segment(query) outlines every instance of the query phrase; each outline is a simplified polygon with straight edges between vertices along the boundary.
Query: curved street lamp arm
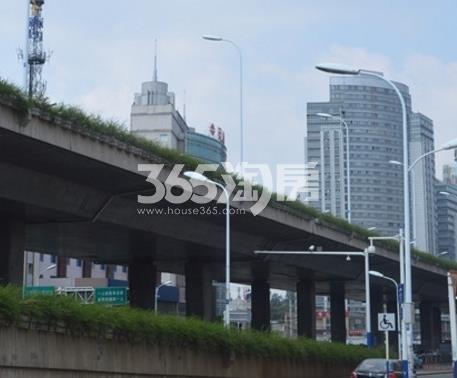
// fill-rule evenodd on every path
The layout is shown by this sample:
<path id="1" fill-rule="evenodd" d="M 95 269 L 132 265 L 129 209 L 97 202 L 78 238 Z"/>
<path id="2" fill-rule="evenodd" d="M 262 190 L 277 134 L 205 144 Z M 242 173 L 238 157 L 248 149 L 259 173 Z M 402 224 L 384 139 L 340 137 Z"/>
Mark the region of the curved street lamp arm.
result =
<path id="1" fill-rule="evenodd" d="M 418 157 L 410 166 L 408 170 L 409 170 L 410 173 L 414 168 L 420 161 L 428 156 L 432 155 L 443 150 L 445 148 L 440 148 L 428 152 Z"/>

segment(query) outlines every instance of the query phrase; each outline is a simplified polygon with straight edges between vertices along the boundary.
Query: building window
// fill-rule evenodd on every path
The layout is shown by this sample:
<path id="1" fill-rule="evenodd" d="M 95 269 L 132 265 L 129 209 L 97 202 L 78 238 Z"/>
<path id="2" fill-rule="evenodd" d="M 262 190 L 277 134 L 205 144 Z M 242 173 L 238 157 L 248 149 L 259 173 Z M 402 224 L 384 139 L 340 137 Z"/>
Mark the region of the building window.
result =
<path id="1" fill-rule="evenodd" d="M 168 143 L 168 134 L 167 134 L 164 133 L 159 135 L 159 142 L 164 145 L 167 145 Z"/>
<path id="2" fill-rule="evenodd" d="M 82 265 L 82 260 L 81 259 L 77 259 L 76 262 L 77 267 L 81 267 Z"/>
<path id="3" fill-rule="evenodd" d="M 44 254 L 40 253 L 40 262 L 43 262 L 44 260 Z"/>
<path id="4" fill-rule="evenodd" d="M 52 255 L 51 258 L 51 263 L 54 263 L 52 264 L 56 263 L 56 256 Z"/>
<path id="5" fill-rule="evenodd" d="M 106 267 L 105 264 L 101 264 L 100 267 L 101 270 L 105 270 Z"/>

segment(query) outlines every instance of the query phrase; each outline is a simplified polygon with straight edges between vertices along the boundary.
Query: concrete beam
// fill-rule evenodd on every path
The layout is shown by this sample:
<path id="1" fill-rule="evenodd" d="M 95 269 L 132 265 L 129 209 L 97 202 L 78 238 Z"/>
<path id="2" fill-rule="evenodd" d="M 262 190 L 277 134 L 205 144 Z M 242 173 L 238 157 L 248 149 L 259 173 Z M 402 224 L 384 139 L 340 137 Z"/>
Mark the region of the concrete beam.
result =
<path id="1" fill-rule="evenodd" d="M 92 221 L 95 215 L 108 203 L 97 219 L 97 224 L 101 223 L 149 232 L 153 231 L 158 234 L 171 238 L 206 246 L 213 248 L 223 248 L 225 241 L 225 223 L 217 224 L 211 220 L 203 220 L 198 216 L 190 216 L 185 218 L 192 220 L 182 227 L 184 217 L 166 214 L 160 215 L 138 214 L 138 208 L 153 208 L 139 205 L 135 198 L 115 197 L 109 202 L 111 194 L 97 189 L 58 177 L 41 173 L 36 171 L 5 163 L 0 163 L 0 175 L 8 177 L 8 181 L 0 184 L 0 198 L 40 208 L 49 212 L 50 216 L 55 213 L 59 214 L 59 220 L 50 219 L 50 223 L 27 225 L 32 236 L 28 237 L 27 244 L 31 246 L 33 251 L 42 251 L 43 239 L 54 240 L 54 244 L 59 247 L 57 240 L 64 240 L 56 237 L 56 233 L 65 234 L 73 234 L 96 235 Z M 254 234 L 233 229 L 231 233 L 232 237 L 232 251 L 247 254 L 264 244 L 268 238 Z M 75 220 L 72 222 L 57 222 L 66 217 Z M 73 238 L 69 245 L 74 245 Z M 78 227 L 77 233 L 74 228 Z M 160 204 L 155 207 L 160 208 Z M 180 232 L 176 233 L 177 228 Z"/>
<path id="2" fill-rule="evenodd" d="M 24 256 L 25 244 L 25 226 L 22 222 L 5 220 L 0 220 L 0 284 L 12 284 L 22 286 L 23 282 Z"/>

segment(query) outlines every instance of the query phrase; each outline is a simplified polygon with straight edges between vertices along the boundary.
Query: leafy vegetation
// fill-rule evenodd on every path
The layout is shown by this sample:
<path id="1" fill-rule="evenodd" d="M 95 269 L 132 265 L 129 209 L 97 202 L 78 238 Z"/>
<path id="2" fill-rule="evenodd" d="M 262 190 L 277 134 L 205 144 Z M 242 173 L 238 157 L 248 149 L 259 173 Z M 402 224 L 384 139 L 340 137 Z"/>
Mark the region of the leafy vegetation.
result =
<path id="1" fill-rule="evenodd" d="M 27 117 L 33 109 L 38 111 L 52 122 L 58 123 L 62 121 L 70 124 L 73 129 L 99 136 L 116 140 L 137 148 L 150 155 L 163 164 L 184 164 L 186 169 L 194 170 L 200 162 L 192 157 L 164 147 L 147 139 L 129 133 L 123 124 L 113 121 L 105 121 L 100 116 L 88 114 L 76 107 L 50 103 L 49 99 L 41 97 L 30 99 L 16 86 L 0 79 L 0 98 L 10 103 L 18 112 L 21 117 Z M 289 211 L 298 216 L 311 217 L 324 224 L 352 234 L 363 240 L 376 234 L 356 225 L 350 224 L 345 220 L 329 214 L 324 214 L 313 208 L 305 205 L 299 201 L 291 201 L 281 202 L 277 201 L 277 194 L 272 193 L 270 205 Z M 448 260 L 436 257 L 428 253 L 414 250 L 413 254 L 417 259 L 444 269 L 457 269 L 457 264 Z M 398 243 L 392 242 L 386 242 L 381 244 L 387 249 L 398 253 Z M 217 172 L 208 172 L 209 177 L 216 180 L 221 180 L 220 175 L 225 172 L 221 169 Z M 260 192 L 267 189 L 256 185 L 256 187 Z M 235 181 L 241 179 L 234 177 Z"/>
<path id="2" fill-rule="evenodd" d="M 196 319 L 167 316 L 158 316 L 148 311 L 132 309 L 125 307 L 104 307 L 100 305 L 84 305 L 71 298 L 63 296 L 33 296 L 23 300 L 19 289 L 10 287 L 0 287 L 0 325 L 37 327 L 51 331 L 64 328 L 65 332 L 92 337 L 105 337 L 109 335 L 116 339 L 132 342 L 144 342 L 154 345 L 161 345 L 196 348 L 205 351 L 232 352 L 239 355 L 248 355 L 267 358 L 283 358 L 346 362 L 357 364 L 361 360 L 371 357 L 382 357 L 382 350 L 368 349 L 363 346 L 348 346 L 341 344 L 315 341 L 302 338 L 295 340 L 285 338 L 278 335 L 251 331 L 226 330 L 221 324 L 204 322 Z"/>

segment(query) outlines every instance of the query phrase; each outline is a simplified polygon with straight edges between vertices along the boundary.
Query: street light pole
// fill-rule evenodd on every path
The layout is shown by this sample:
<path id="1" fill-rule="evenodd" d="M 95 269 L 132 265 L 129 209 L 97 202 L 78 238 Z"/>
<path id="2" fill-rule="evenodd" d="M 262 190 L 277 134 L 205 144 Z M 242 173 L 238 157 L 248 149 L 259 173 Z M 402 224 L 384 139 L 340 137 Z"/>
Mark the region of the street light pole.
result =
<path id="1" fill-rule="evenodd" d="M 448 292 L 449 307 L 450 323 L 451 339 L 452 357 L 453 373 L 453 377 L 457 377 L 457 327 L 456 310 L 455 283 L 453 275 L 451 272 L 447 272 Z"/>
<path id="2" fill-rule="evenodd" d="M 338 256 L 342 257 L 347 256 L 357 256 L 364 257 L 365 279 L 365 289 L 366 311 L 366 338 L 367 346 L 371 348 L 373 345 L 373 340 L 371 326 L 371 313 L 370 290 L 369 258 L 371 254 L 375 254 L 375 248 L 371 245 L 362 252 L 360 251 L 349 252 L 345 251 L 255 251 L 255 254 L 270 255 L 304 255 L 311 256 L 309 255 L 324 256 Z"/>
<path id="3" fill-rule="evenodd" d="M 397 317 L 397 321 L 398 343 L 398 347 L 400 360 L 402 360 L 401 335 L 400 325 L 401 321 L 400 310 L 399 289 L 399 287 L 398 283 L 394 279 L 376 271 L 370 271 L 370 275 L 390 281 L 395 287 L 396 295 L 396 301 Z"/>
<path id="4" fill-rule="evenodd" d="M 183 174 L 190 179 L 193 180 L 210 183 L 220 188 L 225 195 L 226 203 L 225 213 L 226 219 L 225 250 L 226 248 L 225 271 L 225 300 L 224 323 L 225 327 L 230 327 L 230 280 L 231 262 L 230 239 L 230 197 L 228 192 L 226 188 L 221 184 L 217 182 L 213 181 L 209 179 L 205 176 L 197 172 L 188 171 Z"/>
<path id="5" fill-rule="evenodd" d="M 240 164 L 244 163 L 244 134 L 243 115 L 244 111 L 243 106 L 243 57 L 241 48 L 237 44 L 231 40 L 227 39 L 217 36 L 210 36 L 206 35 L 201 37 L 207 41 L 220 42 L 225 42 L 231 44 L 237 51 L 239 55 L 239 94 L 240 132 Z"/>

